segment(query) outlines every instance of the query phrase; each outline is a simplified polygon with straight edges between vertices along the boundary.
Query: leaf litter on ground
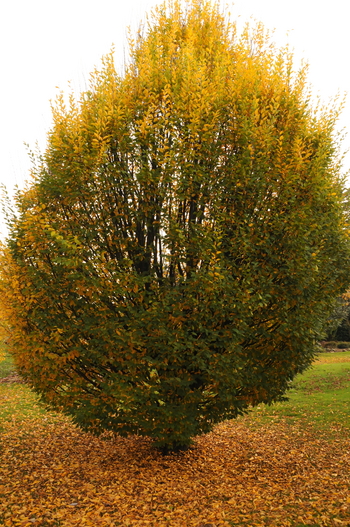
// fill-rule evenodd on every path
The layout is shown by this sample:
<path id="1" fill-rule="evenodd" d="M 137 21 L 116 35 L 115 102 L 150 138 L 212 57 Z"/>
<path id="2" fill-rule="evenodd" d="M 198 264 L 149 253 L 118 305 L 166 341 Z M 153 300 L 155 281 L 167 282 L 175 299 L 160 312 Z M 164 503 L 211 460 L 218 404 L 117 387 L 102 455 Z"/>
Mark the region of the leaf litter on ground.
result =
<path id="1" fill-rule="evenodd" d="M 15 372 L 11 372 L 11 383 L 0 385 L 0 414 L 2 429 L 0 444 L 0 525 L 7 527 L 143 526 L 160 527 L 217 527 L 221 526 L 252 527 L 350 527 L 350 449 L 348 428 L 335 423 L 328 422 L 328 432 L 318 430 L 306 419 L 291 423 L 280 414 L 267 422 L 257 414 L 217 425 L 212 433 L 197 438 L 193 447 L 187 452 L 164 456 L 152 447 L 152 441 L 139 437 L 122 438 L 109 433 L 99 438 L 82 432 L 66 418 L 44 410 L 27 386 L 17 384 Z M 338 362 L 337 355 L 328 354 L 319 358 L 323 363 Z"/>
<path id="2" fill-rule="evenodd" d="M 310 428 L 292 427 L 282 421 L 267 426 L 250 427 L 246 418 L 220 423 L 212 433 L 197 438 L 193 447 L 189 451 L 174 455 L 163 456 L 153 448 L 150 440 L 135 436 L 128 438 L 110 435 L 98 438 L 82 432 L 67 419 L 50 417 L 44 417 L 10 422 L 2 436 L 0 475 L 0 523 L 7 527 L 50 526 L 115 526 L 190 527 L 249 526 L 253 527 L 330 526 L 350 525 L 350 445 L 344 436 L 329 441 Z"/>

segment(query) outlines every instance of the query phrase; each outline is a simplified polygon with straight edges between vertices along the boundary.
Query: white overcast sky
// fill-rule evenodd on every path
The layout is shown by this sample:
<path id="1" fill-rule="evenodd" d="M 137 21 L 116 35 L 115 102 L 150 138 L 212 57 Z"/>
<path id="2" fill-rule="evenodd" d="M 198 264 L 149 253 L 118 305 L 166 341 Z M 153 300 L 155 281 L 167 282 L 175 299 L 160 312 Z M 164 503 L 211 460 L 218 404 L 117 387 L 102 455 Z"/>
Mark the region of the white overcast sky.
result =
<path id="1" fill-rule="evenodd" d="M 129 25 L 135 30 L 147 11 L 159 2 L 152 0 L 3 0 L 0 7 L 0 46 L 1 68 L 0 102 L 1 106 L 0 147 L 0 182 L 5 184 L 10 192 L 17 183 L 21 188 L 28 177 L 30 163 L 24 143 L 28 143 L 33 150 L 37 141 L 41 150 L 45 148 L 45 138 L 51 124 L 50 99 L 54 99 L 60 88 L 68 92 L 68 80 L 76 91 L 84 90 L 90 73 L 100 62 L 101 56 L 109 52 L 113 43 L 116 49 L 115 58 L 117 68 L 122 68 L 126 46 L 126 29 Z M 309 79 L 315 90 L 326 101 L 337 93 L 350 91 L 349 36 L 349 21 L 350 7 L 345 0 L 297 0 L 286 2 L 279 0 L 223 0 L 223 5 L 227 5 L 233 18 L 242 22 L 247 21 L 252 17 L 263 22 L 267 29 L 276 29 L 275 40 L 278 45 L 288 43 L 294 48 L 297 60 L 304 58 L 310 63 Z M 350 130 L 350 99 L 346 106 L 340 125 Z M 344 149 L 350 148 L 350 136 L 344 141 Z M 346 169 L 350 168 L 350 153 L 346 161 Z"/>

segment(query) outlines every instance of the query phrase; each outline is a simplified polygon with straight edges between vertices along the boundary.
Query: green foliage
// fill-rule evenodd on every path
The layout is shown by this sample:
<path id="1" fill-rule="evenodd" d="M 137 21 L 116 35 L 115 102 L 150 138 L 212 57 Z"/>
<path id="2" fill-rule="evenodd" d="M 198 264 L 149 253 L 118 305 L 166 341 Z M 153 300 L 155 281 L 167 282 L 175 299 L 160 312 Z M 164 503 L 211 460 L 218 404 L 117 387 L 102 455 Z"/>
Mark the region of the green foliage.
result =
<path id="1" fill-rule="evenodd" d="M 350 324 L 349 320 L 350 310 L 350 301 L 348 291 L 346 294 L 336 299 L 334 307 L 329 317 L 326 322 L 325 328 L 326 338 L 332 341 L 335 340 L 350 340 Z"/>
<path id="2" fill-rule="evenodd" d="M 260 26 L 237 37 L 234 24 L 227 23 L 214 5 L 193 0 L 184 11 L 177 2 L 159 7 L 146 29 L 131 45 L 131 61 L 122 77 L 115 72 L 111 55 L 104 59 L 102 70 L 92 73 L 90 89 L 66 105 L 62 94 L 53 108 L 53 123 L 46 152 L 38 159 L 33 182 L 27 190 L 17 195 L 18 218 L 13 220 L 7 247 L 3 250 L 1 300 L 12 330 L 11 345 L 18 369 L 47 404 L 72 416 L 80 426 L 95 433 L 108 429 L 126 435 L 134 433 L 152 437 L 163 451 L 187 447 L 194 435 L 209 431 L 216 422 L 242 414 L 251 405 L 280 400 L 293 377 L 311 364 L 316 339 L 335 299 L 349 284 L 349 245 L 339 148 L 334 132 L 337 109 L 312 109 L 303 70 L 294 73 L 289 50 L 275 50 Z"/>
<path id="3" fill-rule="evenodd" d="M 350 347 L 350 343 L 348 342 L 338 342 L 337 344 L 337 348 L 340 349 L 348 349 Z"/>
<path id="4" fill-rule="evenodd" d="M 327 349 L 336 349 L 334 348 L 342 349 L 346 349 L 350 348 L 350 342 L 348 341 L 324 341 L 323 343 L 322 341 L 322 346 L 320 347 L 320 351 L 324 350 L 324 348 Z"/>

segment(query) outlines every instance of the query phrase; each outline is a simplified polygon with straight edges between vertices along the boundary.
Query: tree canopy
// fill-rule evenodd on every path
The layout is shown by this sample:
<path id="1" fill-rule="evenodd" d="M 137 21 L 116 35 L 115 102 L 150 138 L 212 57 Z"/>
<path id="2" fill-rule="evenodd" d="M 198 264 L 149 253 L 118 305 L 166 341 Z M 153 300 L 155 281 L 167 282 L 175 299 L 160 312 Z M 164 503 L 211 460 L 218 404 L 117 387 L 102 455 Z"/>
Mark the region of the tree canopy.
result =
<path id="1" fill-rule="evenodd" d="M 61 95 L 53 106 L 53 123 L 46 151 L 38 159 L 29 188 L 17 195 L 18 215 L 13 219 L 2 262 L 1 301 L 12 329 L 11 346 L 19 371 L 49 405 L 70 415 L 80 426 L 95 433 L 109 429 L 125 435 L 134 433 L 149 436 L 165 451 L 188 446 L 193 436 L 210 430 L 220 420 L 237 417 L 251 405 L 281 400 L 292 378 L 311 364 L 317 338 L 333 302 L 349 285 L 349 233 L 338 135 L 334 132 L 339 107 L 313 107 L 304 67 L 295 71 L 290 50 L 274 48 L 262 25 L 244 30 L 241 35 L 215 4 L 194 0 L 185 4 L 170 2 L 157 8 L 130 44 L 130 60 L 123 73 L 116 73 L 112 53 L 103 59 L 102 68 L 92 73 L 89 88 L 77 99 Z"/>

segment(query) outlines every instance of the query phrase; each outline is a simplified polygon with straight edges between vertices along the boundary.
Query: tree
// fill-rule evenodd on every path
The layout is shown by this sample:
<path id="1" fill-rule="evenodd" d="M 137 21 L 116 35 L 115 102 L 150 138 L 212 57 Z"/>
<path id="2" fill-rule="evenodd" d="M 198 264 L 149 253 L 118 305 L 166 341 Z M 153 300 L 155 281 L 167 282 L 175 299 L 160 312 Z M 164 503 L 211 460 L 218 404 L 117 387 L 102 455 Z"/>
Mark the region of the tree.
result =
<path id="1" fill-rule="evenodd" d="M 12 349 L 19 371 L 48 405 L 69 414 L 80 426 L 95 433 L 110 429 L 121 434 L 139 434 L 151 437 L 165 451 L 188 447 L 193 436 L 209 431 L 216 422 L 242 414 L 252 405 L 281 400 L 292 378 L 312 363 L 316 340 L 333 302 L 349 285 L 349 234 L 337 134 L 333 131 L 339 109 L 312 108 L 306 81 L 306 68 L 294 71 L 290 51 L 274 49 L 261 25 L 237 35 L 235 28 L 211 3 L 194 0 L 182 8 L 178 1 L 160 6 L 131 45 L 130 62 L 121 76 L 116 72 L 111 54 L 103 59 L 103 69 L 92 74 L 89 88 L 77 102 L 72 95 L 67 104 L 62 93 L 53 108 L 53 125 L 44 154 L 37 161 L 32 183 L 17 195 L 18 216 L 12 221 L 7 247 L 3 252 L 1 298 L 12 328 Z"/>
<path id="2" fill-rule="evenodd" d="M 349 325 L 350 303 L 350 292 L 348 291 L 337 298 L 333 309 L 329 317 L 326 322 L 325 330 L 324 331 L 326 339 L 330 341 L 337 340 L 349 340 Z"/>

